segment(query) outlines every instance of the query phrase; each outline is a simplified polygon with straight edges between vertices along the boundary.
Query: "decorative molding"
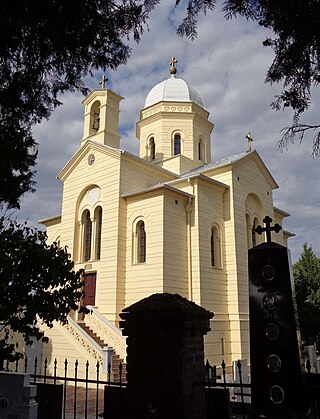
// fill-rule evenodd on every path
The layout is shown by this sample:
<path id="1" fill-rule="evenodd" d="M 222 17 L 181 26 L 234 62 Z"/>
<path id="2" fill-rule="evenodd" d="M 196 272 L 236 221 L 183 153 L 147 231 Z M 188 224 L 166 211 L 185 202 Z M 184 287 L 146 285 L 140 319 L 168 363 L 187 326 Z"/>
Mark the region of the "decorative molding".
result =
<path id="1" fill-rule="evenodd" d="M 191 112 L 191 106 L 174 106 L 162 105 L 164 106 L 159 106 L 155 108 L 142 113 L 142 119 L 144 119 L 155 114 L 162 112 Z"/>
<path id="2" fill-rule="evenodd" d="M 116 327 L 95 309 L 89 306 L 88 306 L 91 314 L 85 314 L 85 324 L 93 330 L 106 344 L 114 349 L 117 355 L 119 355 L 122 360 L 126 360 L 126 341 L 125 337 L 121 334 L 120 330 Z"/>
<path id="3" fill-rule="evenodd" d="M 73 319 L 68 316 L 68 322 L 63 328 L 68 331 L 71 336 L 79 343 L 83 349 L 103 366 L 103 353 L 102 349 L 91 337 L 86 334 L 83 330 Z"/>

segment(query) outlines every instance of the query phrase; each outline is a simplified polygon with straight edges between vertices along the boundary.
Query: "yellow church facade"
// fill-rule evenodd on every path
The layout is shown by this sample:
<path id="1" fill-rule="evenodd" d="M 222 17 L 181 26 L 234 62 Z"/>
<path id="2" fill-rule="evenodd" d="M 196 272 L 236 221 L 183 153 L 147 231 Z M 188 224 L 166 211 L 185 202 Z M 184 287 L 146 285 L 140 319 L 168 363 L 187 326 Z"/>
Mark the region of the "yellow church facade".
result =
<path id="1" fill-rule="evenodd" d="M 205 343 L 205 355 L 211 362 L 220 364 L 223 358 L 229 366 L 233 360 L 249 358 L 249 330 L 247 250 L 264 239 L 255 234 L 253 229 L 267 214 L 280 224 L 289 214 L 273 206 L 272 192 L 278 186 L 257 152 L 249 147 L 248 151 L 215 162 L 211 162 L 211 133 L 214 127 L 200 94 L 177 75 L 173 62 L 170 77 L 154 87 L 149 93 L 136 126 L 136 134 L 140 144 L 139 157 L 119 148 L 119 114 L 122 97 L 107 89 L 93 90 L 84 101 L 84 129 L 79 149 L 60 172 L 58 177 L 63 183 L 62 210 L 61 215 L 40 221 L 46 226 L 49 242 L 57 241 L 62 246 L 67 246 L 77 269 L 84 268 L 85 297 L 83 303 L 91 309 L 91 314 L 83 316 L 73 313 L 67 326 L 57 326 L 45 332 L 49 339 L 48 349 L 42 349 L 50 359 L 66 357 L 106 361 L 106 348 L 98 345 L 86 331 L 86 325 L 125 361 L 126 344 L 119 328 L 119 314 L 126 306 L 155 293 L 177 293 L 215 313 Z M 285 246 L 290 233 L 283 230 L 272 239 Z"/>

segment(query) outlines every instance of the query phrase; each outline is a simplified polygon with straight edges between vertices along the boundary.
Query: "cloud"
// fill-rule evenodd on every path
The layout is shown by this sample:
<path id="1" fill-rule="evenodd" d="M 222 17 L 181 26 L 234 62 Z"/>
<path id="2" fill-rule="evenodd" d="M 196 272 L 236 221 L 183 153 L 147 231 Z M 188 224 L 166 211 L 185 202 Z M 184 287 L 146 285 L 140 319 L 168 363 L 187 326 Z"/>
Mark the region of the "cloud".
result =
<path id="1" fill-rule="evenodd" d="M 319 180 L 317 174 L 320 161 L 311 158 L 311 140 L 307 138 L 302 145 L 290 145 L 287 151 L 281 152 L 277 150 L 277 143 L 280 138 L 280 129 L 290 124 L 291 112 L 274 112 L 269 105 L 282 86 L 263 84 L 267 69 L 272 61 L 272 50 L 262 47 L 262 42 L 269 33 L 253 23 L 242 18 L 226 21 L 219 10 L 199 18 L 198 37 L 194 42 L 176 35 L 175 29 L 183 17 L 184 11 L 181 6 L 173 10 L 172 2 L 161 2 L 151 14 L 149 23 L 150 31 L 145 33 L 140 44 L 132 44 L 132 55 L 128 63 L 106 75 L 111 79 L 107 86 L 125 98 L 121 103 L 120 125 L 121 135 L 121 147 L 135 154 L 139 153 L 139 144 L 135 136 L 135 125 L 148 92 L 153 86 L 168 77 L 169 62 L 173 53 L 178 59 L 178 75 L 197 89 L 202 96 L 215 126 L 212 136 L 212 159 L 216 160 L 244 151 L 248 145 L 245 136 L 249 130 L 254 139 L 253 143 L 281 188 L 274 192 L 274 204 L 293 215 L 284 222 L 285 229 L 295 232 L 297 237 L 290 239 L 293 259 L 296 259 L 304 242 L 311 244 L 316 253 L 320 254 Z M 82 97 L 79 93 L 62 96 L 63 106 L 57 109 L 49 122 L 44 122 L 35 128 L 34 132 L 39 144 L 39 157 L 37 171 L 37 193 L 25 196 L 19 218 L 29 218 L 31 224 L 39 219 L 58 214 L 61 207 L 61 183 L 54 178 L 79 146 L 82 133 L 83 116 Z M 307 122 L 318 122 L 319 94 L 315 90 L 314 103 L 306 117 Z M 102 73 L 97 73 L 94 78 L 86 80 L 89 88 L 98 88 Z"/>

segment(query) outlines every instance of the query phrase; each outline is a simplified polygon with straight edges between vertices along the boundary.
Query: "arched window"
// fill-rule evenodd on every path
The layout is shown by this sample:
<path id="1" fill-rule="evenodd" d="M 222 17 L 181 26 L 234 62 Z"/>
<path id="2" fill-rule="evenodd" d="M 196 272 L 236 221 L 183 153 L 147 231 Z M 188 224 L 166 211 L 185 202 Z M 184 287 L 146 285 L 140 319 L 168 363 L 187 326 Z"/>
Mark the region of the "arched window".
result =
<path id="1" fill-rule="evenodd" d="M 142 263 L 146 262 L 146 238 L 145 225 L 143 221 L 139 221 L 136 226 L 137 252 L 137 263 Z"/>
<path id="2" fill-rule="evenodd" d="M 85 262 L 90 260 L 91 256 L 91 250 L 92 230 L 92 223 L 89 210 L 85 210 L 82 217 L 83 227 L 83 258 Z"/>
<path id="3" fill-rule="evenodd" d="M 251 246 L 251 233 L 250 222 L 250 218 L 249 214 L 246 214 L 246 223 L 247 239 L 247 244 L 248 250 Z"/>
<path id="4" fill-rule="evenodd" d="M 101 207 L 97 207 L 95 211 L 95 215 L 96 233 L 96 259 L 99 260 L 101 256 L 101 243 L 102 223 L 102 209 Z"/>
<path id="5" fill-rule="evenodd" d="M 175 133 L 174 136 L 173 149 L 173 153 L 174 155 L 178 155 L 181 154 L 181 135 L 179 133 Z"/>
<path id="6" fill-rule="evenodd" d="M 204 155 L 203 150 L 203 142 L 202 138 L 200 138 L 198 144 L 198 159 L 201 161 L 203 161 L 203 156 L 204 158 L 203 153 Z"/>
<path id="7" fill-rule="evenodd" d="M 214 225 L 211 229 L 210 245 L 211 257 L 211 266 L 220 268 L 221 266 L 221 259 L 220 240 L 219 229 L 218 227 Z"/>
<path id="8" fill-rule="evenodd" d="M 258 219 L 256 218 L 255 218 L 253 223 L 252 232 L 252 247 L 255 247 L 257 244 L 257 234 L 255 230 L 259 223 Z"/>
<path id="9" fill-rule="evenodd" d="M 150 159 L 153 160 L 156 158 L 156 153 L 155 142 L 154 137 L 151 137 L 149 141 L 150 153 Z"/>

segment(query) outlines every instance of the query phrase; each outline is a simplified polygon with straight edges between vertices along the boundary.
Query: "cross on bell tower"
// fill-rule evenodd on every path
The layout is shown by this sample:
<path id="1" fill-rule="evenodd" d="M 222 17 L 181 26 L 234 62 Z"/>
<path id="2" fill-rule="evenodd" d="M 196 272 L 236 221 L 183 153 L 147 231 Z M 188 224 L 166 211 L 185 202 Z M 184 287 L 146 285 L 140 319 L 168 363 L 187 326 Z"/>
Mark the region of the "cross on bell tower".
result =
<path id="1" fill-rule="evenodd" d="M 106 74 L 103 74 L 102 77 L 102 79 L 100 83 L 99 84 L 101 85 L 101 89 L 105 89 L 106 82 L 110 80 L 104 75 Z"/>
<path id="2" fill-rule="evenodd" d="M 271 223 L 273 220 L 268 216 L 267 216 L 263 219 L 263 223 L 267 226 L 266 227 L 258 226 L 255 228 L 256 233 L 260 235 L 264 232 L 266 232 L 267 242 L 267 243 L 271 243 L 271 231 L 275 231 L 277 234 L 282 228 L 277 222 L 272 228 Z"/>

